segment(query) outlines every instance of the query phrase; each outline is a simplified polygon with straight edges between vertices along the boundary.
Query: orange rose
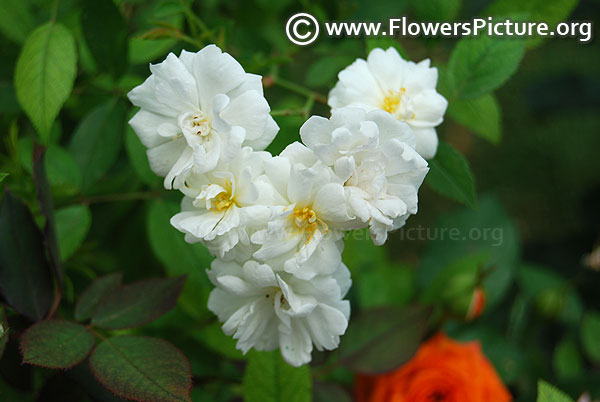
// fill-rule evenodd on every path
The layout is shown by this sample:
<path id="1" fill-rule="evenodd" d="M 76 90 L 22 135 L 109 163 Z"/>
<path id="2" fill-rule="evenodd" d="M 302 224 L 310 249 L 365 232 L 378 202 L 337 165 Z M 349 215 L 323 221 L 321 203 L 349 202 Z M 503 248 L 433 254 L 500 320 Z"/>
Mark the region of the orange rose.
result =
<path id="1" fill-rule="evenodd" d="M 377 376 L 359 375 L 356 380 L 356 393 L 358 402 L 508 402 L 513 399 L 500 380 L 494 368 L 483 354 L 478 342 L 459 343 L 440 333 L 430 339 L 422 345 L 415 356 L 406 364 L 395 371 Z"/>

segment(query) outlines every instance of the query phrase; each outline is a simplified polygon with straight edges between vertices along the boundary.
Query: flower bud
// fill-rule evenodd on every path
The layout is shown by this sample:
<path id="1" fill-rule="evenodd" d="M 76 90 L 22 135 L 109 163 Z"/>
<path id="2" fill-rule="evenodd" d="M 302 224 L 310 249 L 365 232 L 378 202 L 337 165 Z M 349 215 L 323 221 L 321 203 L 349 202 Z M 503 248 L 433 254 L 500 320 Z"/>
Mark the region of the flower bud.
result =
<path id="1" fill-rule="evenodd" d="M 480 316 L 483 312 L 485 307 L 486 301 L 486 297 L 485 290 L 480 285 L 474 290 L 468 312 L 466 318 L 469 322 L 470 321 Z"/>
<path id="2" fill-rule="evenodd" d="M 442 297 L 451 313 L 467 321 L 470 321 L 480 316 L 484 310 L 486 298 L 484 289 L 479 283 L 477 274 L 472 272 L 466 272 L 455 276 L 450 280 L 444 292 Z"/>

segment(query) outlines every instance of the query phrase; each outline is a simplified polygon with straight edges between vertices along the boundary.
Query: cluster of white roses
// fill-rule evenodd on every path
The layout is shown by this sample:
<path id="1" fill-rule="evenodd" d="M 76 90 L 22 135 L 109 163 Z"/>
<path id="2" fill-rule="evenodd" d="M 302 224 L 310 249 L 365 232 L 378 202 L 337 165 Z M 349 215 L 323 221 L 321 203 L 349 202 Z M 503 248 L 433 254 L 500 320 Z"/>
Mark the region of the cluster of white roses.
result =
<path id="1" fill-rule="evenodd" d="M 207 305 L 223 323 L 223 331 L 238 340 L 237 347 L 245 353 L 250 349 L 271 350 L 279 347 L 285 360 L 295 366 L 310 362 L 313 345 L 319 350 L 336 348 L 347 326 L 350 310 L 349 302 L 343 299 L 351 284 L 349 271 L 342 262 L 343 231 L 369 227 L 374 242 L 379 245 L 386 241 L 388 232 L 402 226 L 409 215 L 417 213 L 417 192 L 428 170 L 426 159 L 435 153 L 437 138 L 434 127 L 440 123 L 447 104 L 445 99 L 436 92 L 437 70 L 429 67 L 429 60 L 417 64 L 403 60 L 393 48 L 372 50 L 367 61 L 359 59 L 339 74 L 339 81 L 328 97 L 333 112 L 330 119 L 313 116 L 302 127 L 300 132 L 303 143 L 291 143 L 278 157 L 263 151 L 279 131 L 263 93 L 261 77 L 247 73 L 235 59 L 211 44 L 195 54 L 183 51 L 179 57 L 171 54 L 161 63 L 150 66 L 151 76 L 127 95 L 132 103 L 141 108 L 129 122 L 144 145 L 153 171 L 164 178 L 164 188 L 180 190 L 184 195 L 181 212 L 172 217 L 171 224 L 183 233 L 188 243 L 203 242 L 216 258 L 207 272 L 215 287 Z"/>

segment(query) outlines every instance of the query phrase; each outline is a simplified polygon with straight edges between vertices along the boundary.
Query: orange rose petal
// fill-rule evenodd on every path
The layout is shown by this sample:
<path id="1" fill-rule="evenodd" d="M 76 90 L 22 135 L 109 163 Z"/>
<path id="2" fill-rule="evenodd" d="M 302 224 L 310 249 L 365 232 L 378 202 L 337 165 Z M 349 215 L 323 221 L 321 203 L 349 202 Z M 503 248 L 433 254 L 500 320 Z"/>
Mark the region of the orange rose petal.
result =
<path id="1" fill-rule="evenodd" d="M 449 338 L 444 333 L 439 333 L 424 343 L 413 358 L 403 366 L 392 372 L 377 376 L 358 375 L 355 382 L 357 402 L 511 402 L 512 397 L 501 381 L 492 365 L 482 352 L 478 342 L 459 343 Z"/>

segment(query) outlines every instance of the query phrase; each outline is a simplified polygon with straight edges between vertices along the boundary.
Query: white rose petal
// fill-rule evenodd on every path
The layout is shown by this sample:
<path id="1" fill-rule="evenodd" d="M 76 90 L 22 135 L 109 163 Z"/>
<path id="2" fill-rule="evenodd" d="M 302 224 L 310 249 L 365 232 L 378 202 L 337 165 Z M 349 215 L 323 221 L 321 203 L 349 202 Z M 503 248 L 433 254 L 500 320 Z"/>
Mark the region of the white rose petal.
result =
<path id="1" fill-rule="evenodd" d="M 415 144 L 415 134 L 407 124 L 396 119 L 388 113 L 380 110 L 367 112 L 359 108 L 347 107 L 334 110 L 330 119 L 313 116 L 303 125 L 300 131 L 302 140 L 324 164 L 331 168 L 342 182 L 350 214 L 365 226 L 369 226 L 373 241 L 379 245 L 386 241 L 388 232 L 398 228 L 404 224 L 408 216 L 417 212 L 418 190 L 428 170 L 427 163 L 413 148 Z M 336 191 L 330 190 L 324 194 L 323 203 L 317 197 L 315 204 L 320 205 L 321 215 L 329 217 L 330 222 L 340 218 L 328 215 L 339 213 L 338 205 L 343 204 Z"/>
<path id="2" fill-rule="evenodd" d="M 438 139 L 434 128 L 441 123 L 448 104 L 447 100 L 436 91 L 438 75 L 436 67 L 430 67 L 429 59 L 416 63 L 404 60 L 394 47 L 385 50 L 377 48 L 372 50 L 368 56 L 367 60 L 359 59 L 338 74 L 339 80 L 329 94 L 328 102 L 333 110 L 349 106 L 361 108 L 367 111 L 379 109 L 390 113 L 397 119 L 406 123 L 416 131 L 416 151 L 426 159 L 433 158 L 437 149 Z"/>
<path id="3" fill-rule="evenodd" d="M 263 95 L 260 77 L 246 73 L 237 61 L 214 45 L 210 45 L 195 53 L 183 51 L 179 58 L 171 53 L 163 62 L 149 66 L 152 74 L 144 83 L 130 91 L 128 96 L 132 103 L 142 109 L 129 121 L 132 127 L 148 150 L 150 165 L 155 173 L 164 177 L 165 188 L 180 188 L 184 182 L 183 176 L 191 170 L 200 174 L 214 170 L 220 161 L 228 161 L 235 157 L 242 146 L 251 146 L 256 150 L 262 150 L 271 142 L 279 128 L 270 115 L 270 108 Z"/>
<path id="4" fill-rule="evenodd" d="M 171 224 L 186 235 L 186 241 L 191 243 L 202 242 L 206 244 L 211 252 L 222 259 L 239 244 L 247 249 L 240 255 L 247 255 L 250 244 L 250 236 L 254 228 L 265 226 L 270 216 L 269 206 L 273 203 L 271 199 L 276 190 L 269 188 L 268 180 L 258 180 L 259 176 L 263 174 L 263 163 L 272 157 L 266 152 L 254 152 L 250 147 L 244 147 L 235 158 L 228 162 L 220 162 L 214 171 L 203 174 L 188 174 L 181 189 L 185 196 L 182 202 L 182 211 L 171 218 Z"/>
<path id="5" fill-rule="evenodd" d="M 274 260 L 278 261 L 272 268 L 292 273 L 302 279 L 309 280 L 317 275 L 330 274 L 336 270 L 341 261 L 342 242 L 343 230 L 352 227 L 355 220 L 349 215 L 342 181 L 334 174 L 333 170 L 321 163 L 310 149 L 299 143 L 292 143 L 280 155 L 265 162 L 265 175 L 271 182 L 278 193 L 272 199 L 275 205 L 271 207 L 271 216 L 266 227 L 258 230 L 251 236 L 251 242 L 260 247 L 252 256 L 261 261 Z"/>
<path id="6" fill-rule="evenodd" d="M 298 366 L 310 362 L 313 346 L 320 350 L 331 350 L 336 348 L 347 327 L 350 311 L 349 301 L 342 300 L 349 286 L 349 272 L 343 264 L 338 265 L 333 275 L 315 277 L 310 281 L 302 280 L 288 273 L 275 271 L 267 264 L 261 264 L 255 261 L 248 261 L 242 266 L 236 263 L 215 260 L 207 274 L 216 287 L 209 296 L 208 308 L 215 313 L 223 324 L 223 331 L 237 340 L 237 348 L 245 353 L 252 348 L 259 350 L 272 350 L 279 347 L 283 357 L 290 365 Z"/>

